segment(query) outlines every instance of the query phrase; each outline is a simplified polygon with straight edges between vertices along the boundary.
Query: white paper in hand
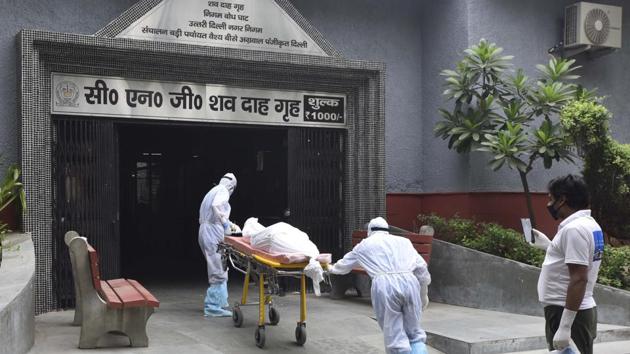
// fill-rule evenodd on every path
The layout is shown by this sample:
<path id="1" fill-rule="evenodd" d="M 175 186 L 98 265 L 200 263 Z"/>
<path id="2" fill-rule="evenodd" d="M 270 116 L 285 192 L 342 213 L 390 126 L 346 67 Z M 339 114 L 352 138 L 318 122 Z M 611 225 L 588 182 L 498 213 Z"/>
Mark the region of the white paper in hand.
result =
<path id="1" fill-rule="evenodd" d="M 525 242 L 531 243 L 532 229 L 531 222 L 529 218 L 520 218 L 521 221 L 523 232 Z"/>

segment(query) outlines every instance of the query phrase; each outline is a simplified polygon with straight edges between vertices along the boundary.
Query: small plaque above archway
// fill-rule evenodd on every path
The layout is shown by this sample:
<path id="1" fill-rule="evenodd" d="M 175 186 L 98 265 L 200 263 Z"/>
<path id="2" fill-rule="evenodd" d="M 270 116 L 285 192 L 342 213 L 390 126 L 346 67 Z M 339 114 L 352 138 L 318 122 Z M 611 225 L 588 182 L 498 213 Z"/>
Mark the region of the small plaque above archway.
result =
<path id="1" fill-rule="evenodd" d="M 323 56 L 337 56 L 335 51 L 323 38 L 297 11 L 287 0 L 176 0 L 148 1 L 144 0 L 145 6 L 135 6 L 99 32 L 105 31 L 109 28 L 121 28 L 121 23 L 115 24 L 118 20 L 128 22 L 123 29 L 110 34 L 111 37 L 136 39 L 240 49 Z"/>

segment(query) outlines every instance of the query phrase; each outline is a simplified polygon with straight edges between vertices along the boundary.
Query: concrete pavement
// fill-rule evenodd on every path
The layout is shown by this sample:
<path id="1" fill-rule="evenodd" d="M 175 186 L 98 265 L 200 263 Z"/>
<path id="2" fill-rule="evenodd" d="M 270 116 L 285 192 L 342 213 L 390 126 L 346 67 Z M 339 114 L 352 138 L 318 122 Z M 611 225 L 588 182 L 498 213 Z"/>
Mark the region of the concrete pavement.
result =
<path id="1" fill-rule="evenodd" d="M 101 344 L 116 346 L 98 349 L 98 353 L 226 353 L 258 354 L 262 352 L 275 353 L 312 353 L 383 354 L 384 350 L 382 333 L 376 322 L 368 299 L 351 297 L 341 300 L 332 300 L 325 295 L 318 297 L 308 294 L 307 341 L 303 347 L 296 345 L 294 335 L 296 323 L 299 317 L 299 296 L 291 294 L 281 297 L 274 297 L 275 306 L 280 314 L 280 323 L 276 326 L 266 325 L 266 346 L 261 350 L 255 346 L 254 337 L 258 312 L 255 306 L 243 307 L 244 321 L 242 328 L 234 328 L 231 318 L 206 319 L 202 315 L 202 305 L 206 287 L 204 283 L 181 282 L 168 284 L 144 284 L 161 300 L 161 306 L 149 320 L 148 331 L 150 343 L 148 348 L 129 348 L 127 337 L 109 335 L 101 340 Z M 513 353 L 532 354 L 545 353 L 543 318 L 474 309 L 435 303 L 431 303 L 423 318 L 423 325 L 429 336 L 429 343 L 436 348 L 429 348 L 430 354 L 489 353 Z M 84 353 L 87 351 L 77 349 L 80 328 L 71 326 L 73 311 L 60 311 L 37 316 L 35 345 L 30 353 Z M 596 345 L 595 354 L 630 354 L 630 327 L 600 325 L 598 329 L 604 342 Z M 241 286 L 237 278 L 230 285 L 230 302 L 240 300 Z M 249 293 L 256 299 L 256 292 L 252 286 Z"/>
<path id="2" fill-rule="evenodd" d="M 281 315 L 278 326 L 266 326 L 266 343 L 264 351 L 255 346 L 254 335 L 258 314 L 256 305 L 243 307 L 244 322 L 242 328 L 234 328 L 231 318 L 206 318 L 202 316 L 203 299 L 206 287 L 205 283 L 185 284 L 154 285 L 144 284 L 162 303 L 150 320 L 148 326 L 149 348 L 128 348 L 128 338 L 109 334 L 100 344 L 113 344 L 119 347 L 99 349 L 97 353 L 162 353 L 166 354 L 209 353 L 259 354 L 263 352 L 274 353 L 315 353 L 384 354 L 382 334 L 373 316 L 369 302 L 364 299 L 355 299 L 347 301 L 333 301 L 324 296 L 317 298 L 309 294 L 307 301 L 307 340 L 303 348 L 295 343 L 295 329 L 299 316 L 299 296 L 291 294 L 281 297 L 274 297 L 275 306 Z M 44 314 L 36 318 L 36 342 L 30 353 L 87 353 L 77 348 L 80 328 L 71 326 L 73 311 L 64 311 Z M 233 282 L 230 287 L 230 302 L 238 301 L 241 295 L 241 287 Z M 258 299 L 253 287 L 249 290 L 253 300 Z"/>

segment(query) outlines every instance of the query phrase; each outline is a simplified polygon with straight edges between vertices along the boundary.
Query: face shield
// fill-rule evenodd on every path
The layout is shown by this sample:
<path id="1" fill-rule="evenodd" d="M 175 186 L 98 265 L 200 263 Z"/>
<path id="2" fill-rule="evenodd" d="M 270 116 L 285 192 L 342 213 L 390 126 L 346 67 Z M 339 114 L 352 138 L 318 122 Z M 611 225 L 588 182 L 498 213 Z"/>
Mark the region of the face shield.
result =
<path id="1" fill-rule="evenodd" d="M 229 192 L 230 196 L 233 193 L 236 187 L 237 183 L 236 177 L 231 173 L 226 173 L 220 180 L 219 184 L 225 186 Z"/>
<path id="2" fill-rule="evenodd" d="M 372 219 L 368 225 L 368 236 L 369 236 L 373 233 L 379 231 L 384 231 L 388 232 L 389 230 L 389 226 L 385 219 L 381 217 L 377 217 L 377 218 Z"/>

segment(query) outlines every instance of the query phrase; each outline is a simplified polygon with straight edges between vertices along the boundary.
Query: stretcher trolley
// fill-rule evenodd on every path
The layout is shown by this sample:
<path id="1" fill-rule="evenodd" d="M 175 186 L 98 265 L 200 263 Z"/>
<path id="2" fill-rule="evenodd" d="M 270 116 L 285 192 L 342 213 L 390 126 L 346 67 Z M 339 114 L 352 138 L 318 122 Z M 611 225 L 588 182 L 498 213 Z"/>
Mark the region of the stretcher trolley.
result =
<path id="1" fill-rule="evenodd" d="M 259 305 L 258 325 L 255 334 L 255 342 L 258 347 L 263 348 L 265 344 L 265 306 L 268 305 L 269 325 L 278 325 L 281 315 L 273 305 L 272 295 L 279 295 L 279 288 L 278 279 L 282 277 L 291 277 L 300 279 L 300 317 L 295 330 L 295 337 L 298 345 L 303 345 L 306 341 L 306 276 L 303 268 L 308 264 L 306 256 L 302 256 L 302 259 L 296 259 L 295 254 L 290 257 L 281 255 L 267 253 L 252 248 L 248 240 L 241 237 L 226 236 L 224 241 L 218 248 L 230 263 L 233 268 L 245 275 L 241 301 L 235 303 L 232 309 L 232 318 L 235 327 L 241 327 L 243 322 L 242 306 L 251 305 Z M 247 303 L 248 289 L 252 277 L 258 277 L 258 302 Z M 324 268 L 327 264 L 318 259 Z M 329 260 L 324 255 L 323 259 Z"/>

